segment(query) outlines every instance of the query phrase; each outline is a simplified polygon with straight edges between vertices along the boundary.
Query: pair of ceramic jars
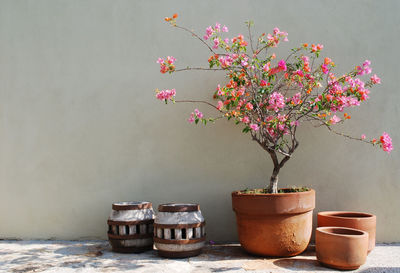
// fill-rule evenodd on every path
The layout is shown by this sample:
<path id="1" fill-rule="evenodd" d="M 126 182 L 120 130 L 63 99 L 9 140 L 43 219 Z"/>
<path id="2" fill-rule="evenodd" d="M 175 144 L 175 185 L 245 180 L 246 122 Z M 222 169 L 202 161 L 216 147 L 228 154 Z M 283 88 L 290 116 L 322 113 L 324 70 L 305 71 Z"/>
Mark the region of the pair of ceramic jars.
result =
<path id="1" fill-rule="evenodd" d="M 334 268 L 344 270 L 353 270 L 358 268 L 365 263 L 368 253 L 375 247 L 376 223 L 376 216 L 371 214 L 358 212 L 326 211 L 328 212 L 319 212 L 317 217 L 318 223 L 318 227 L 316 231 L 316 250 L 317 260 L 323 265 Z"/>
<path id="2" fill-rule="evenodd" d="M 157 215 L 155 215 L 152 206 L 151 202 L 120 202 L 112 204 L 112 211 L 108 220 L 108 238 L 114 252 L 127 253 L 139 253 L 144 251 L 153 249 L 153 243 L 157 247 L 159 256 L 177 258 L 190 257 L 200 254 L 205 242 L 205 222 L 198 204 L 178 204 L 172 203 L 159 205 Z"/>

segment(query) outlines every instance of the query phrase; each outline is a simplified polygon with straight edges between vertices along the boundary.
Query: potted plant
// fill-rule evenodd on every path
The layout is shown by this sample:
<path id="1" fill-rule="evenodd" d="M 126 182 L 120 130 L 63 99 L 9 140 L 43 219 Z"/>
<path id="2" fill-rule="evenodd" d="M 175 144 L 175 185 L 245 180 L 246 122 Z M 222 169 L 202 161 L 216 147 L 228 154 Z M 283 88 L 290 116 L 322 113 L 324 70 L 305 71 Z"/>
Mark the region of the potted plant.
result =
<path id="1" fill-rule="evenodd" d="M 202 37 L 191 30 L 177 24 L 177 13 L 165 19 L 170 25 L 187 32 L 204 44 L 211 54 L 208 60 L 208 67 L 184 67 L 178 70 L 175 66 L 176 59 L 171 56 L 157 59 L 161 73 L 172 73 L 191 70 L 225 71 L 228 83 L 218 85 L 213 95 L 216 103 L 198 100 L 175 100 L 176 89 L 156 90 L 156 98 L 166 103 L 170 100 L 174 103 L 183 102 L 204 104 L 215 109 L 219 115 L 212 117 L 205 117 L 203 113 L 197 109 L 192 112 L 188 120 L 190 122 L 207 124 L 223 118 L 234 121 L 238 125 L 242 126 L 242 132 L 247 134 L 269 154 L 273 163 L 273 170 L 267 186 L 262 189 L 236 191 L 232 193 L 233 208 L 236 213 L 239 239 L 244 249 L 250 253 L 267 256 L 294 256 L 304 251 L 310 241 L 312 226 L 312 211 L 315 205 L 315 191 L 307 188 L 278 189 L 278 175 L 285 164 L 292 156 L 299 144 L 297 137 L 297 127 L 306 122 L 310 122 L 317 126 L 323 126 L 332 132 L 341 136 L 381 147 L 385 151 L 390 152 L 392 148 L 391 138 L 386 132 L 378 139 L 367 140 L 365 136 L 355 137 L 336 131 L 333 127 L 351 118 L 344 110 L 359 105 L 369 98 L 369 88 L 381 81 L 377 75 L 368 76 L 365 82 L 361 77 L 371 74 L 370 61 L 366 61 L 345 74 L 338 76 L 333 73 L 335 63 L 328 57 L 318 62 L 323 46 L 320 44 L 304 44 L 291 50 L 285 59 L 278 58 L 273 51 L 281 42 L 288 41 L 286 32 L 274 28 L 271 34 L 264 33 L 254 39 L 252 32 L 253 22 L 247 22 L 248 38 L 240 34 L 230 38 L 226 37 L 229 28 L 218 23 L 208 27 Z"/>

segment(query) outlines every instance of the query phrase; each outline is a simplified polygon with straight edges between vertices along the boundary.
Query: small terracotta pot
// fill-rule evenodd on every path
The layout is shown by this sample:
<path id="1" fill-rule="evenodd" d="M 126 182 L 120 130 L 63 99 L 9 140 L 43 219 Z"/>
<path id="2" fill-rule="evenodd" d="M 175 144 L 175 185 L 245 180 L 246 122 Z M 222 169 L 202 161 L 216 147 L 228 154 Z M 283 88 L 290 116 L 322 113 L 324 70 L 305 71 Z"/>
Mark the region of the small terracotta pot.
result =
<path id="1" fill-rule="evenodd" d="M 312 231 L 312 212 L 315 206 L 315 190 L 310 190 L 305 192 L 298 192 L 271 194 L 254 194 L 242 193 L 237 191 L 232 193 L 232 205 L 236 215 L 238 233 L 240 242 L 243 248 L 249 253 L 264 256 L 270 256 L 285 257 L 298 255 L 305 250 L 309 243 Z"/>
<path id="2" fill-rule="evenodd" d="M 364 231 L 355 229 L 339 227 L 318 227 L 316 230 L 316 253 L 317 259 L 322 265 L 333 268 L 343 270 L 353 270 L 359 268 L 366 261 L 368 246 L 368 233 Z"/>
<path id="3" fill-rule="evenodd" d="M 359 212 L 343 211 L 327 211 L 323 212 L 319 212 L 317 216 L 318 227 L 331 226 L 340 227 L 344 227 L 362 230 L 368 232 L 369 236 L 369 240 L 368 253 L 375 247 L 376 229 L 376 216 L 372 214 Z"/>

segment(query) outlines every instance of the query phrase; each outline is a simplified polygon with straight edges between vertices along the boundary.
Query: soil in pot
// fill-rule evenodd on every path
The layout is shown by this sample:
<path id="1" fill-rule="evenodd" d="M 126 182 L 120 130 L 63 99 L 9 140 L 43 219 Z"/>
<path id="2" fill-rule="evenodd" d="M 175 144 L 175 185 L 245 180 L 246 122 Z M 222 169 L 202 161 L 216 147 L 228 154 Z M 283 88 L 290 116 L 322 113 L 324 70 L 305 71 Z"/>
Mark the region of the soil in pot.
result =
<path id="1" fill-rule="evenodd" d="M 341 227 L 345 227 L 362 230 L 368 232 L 369 236 L 369 240 L 368 253 L 375 247 L 376 227 L 376 216 L 372 214 L 360 212 L 344 211 L 327 211 L 323 212 L 319 212 L 317 216 L 318 227 L 332 226 Z"/>
<path id="2" fill-rule="evenodd" d="M 286 257 L 298 255 L 304 251 L 308 245 L 311 237 L 312 229 L 312 212 L 315 206 L 315 190 L 311 190 L 300 192 L 293 192 L 273 194 L 245 193 L 238 191 L 232 193 L 232 205 L 236 215 L 238 233 L 240 242 L 243 248 L 248 252 L 252 254 L 264 256 Z"/>
<path id="3" fill-rule="evenodd" d="M 368 233 L 361 230 L 339 227 L 318 227 L 316 231 L 316 253 L 317 259 L 322 265 L 333 268 L 343 270 L 353 270 L 359 268 L 366 261 L 368 246 Z"/>

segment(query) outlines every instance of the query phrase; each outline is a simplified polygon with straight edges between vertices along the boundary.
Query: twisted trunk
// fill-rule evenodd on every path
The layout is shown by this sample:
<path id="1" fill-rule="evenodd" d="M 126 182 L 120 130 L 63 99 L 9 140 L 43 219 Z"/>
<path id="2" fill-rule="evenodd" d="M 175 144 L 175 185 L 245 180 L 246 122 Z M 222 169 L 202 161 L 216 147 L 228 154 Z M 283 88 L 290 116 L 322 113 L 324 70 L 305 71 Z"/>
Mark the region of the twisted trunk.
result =
<path id="1" fill-rule="evenodd" d="M 270 183 L 268 189 L 269 193 L 278 193 L 278 177 L 279 169 L 275 169 L 275 167 L 272 176 L 271 174 Z"/>
<path id="2" fill-rule="evenodd" d="M 270 151 L 269 153 L 274 164 L 274 167 L 273 172 L 271 176 L 269 185 L 268 190 L 269 193 L 278 193 L 278 176 L 280 169 L 280 165 L 278 160 L 277 155 L 275 151 Z"/>

